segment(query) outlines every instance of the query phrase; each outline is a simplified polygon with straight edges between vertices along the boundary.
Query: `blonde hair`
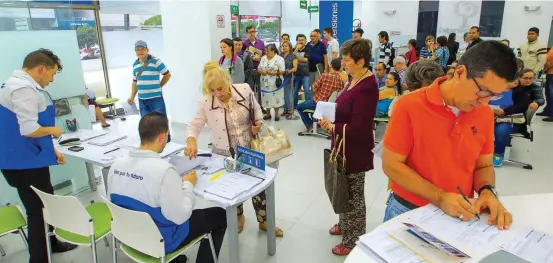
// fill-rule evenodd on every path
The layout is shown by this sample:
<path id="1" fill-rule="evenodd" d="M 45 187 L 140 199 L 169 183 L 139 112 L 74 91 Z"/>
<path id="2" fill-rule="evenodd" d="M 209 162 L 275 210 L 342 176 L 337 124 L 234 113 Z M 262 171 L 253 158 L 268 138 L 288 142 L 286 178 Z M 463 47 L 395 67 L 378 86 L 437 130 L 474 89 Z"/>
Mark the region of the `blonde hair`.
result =
<path id="1" fill-rule="evenodd" d="M 427 41 L 432 40 L 434 43 L 435 37 L 431 35 L 428 35 L 425 40 L 425 42 L 429 42 Z"/>
<path id="2" fill-rule="evenodd" d="M 204 95 L 211 95 L 211 91 L 210 87 L 213 83 L 217 81 L 224 80 L 230 84 L 230 77 L 226 70 L 221 67 L 216 61 L 209 61 L 204 65 L 203 76 L 203 82 L 202 91 Z"/>

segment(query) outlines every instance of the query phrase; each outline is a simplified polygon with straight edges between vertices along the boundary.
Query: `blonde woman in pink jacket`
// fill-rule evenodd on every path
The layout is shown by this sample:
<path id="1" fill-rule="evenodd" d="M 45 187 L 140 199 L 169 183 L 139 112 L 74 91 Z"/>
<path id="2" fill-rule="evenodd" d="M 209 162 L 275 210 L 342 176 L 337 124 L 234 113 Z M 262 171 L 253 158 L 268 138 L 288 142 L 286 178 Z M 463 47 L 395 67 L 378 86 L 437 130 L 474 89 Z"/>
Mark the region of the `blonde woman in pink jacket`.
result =
<path id="1" fill-rule="evenodd" d="M 249 148 L 253 134 L 260 132 L 263 116 L 261 108 L 248 84 L 232 84 L 229 75 L 216 61 L 209 61 L 204 68 L 203 92 L 204 96 L 200 102 L 198 110 L 195 116 L 187 126 L 187 146 L 185 150 L 185 155 L 195 158 L 198 153 L 197 140 L 205 124 L 209 127 L 212 137 L 212 152 L 224 156 L 232 156 L 236 151 L 237 144 Z M 255 210 L 260 230 L 266 231 L 266 196 L 264 191 L 252 198 L 252 202 Z M 245 222 L 242 204 L 238 208 L 238 233 L 243 230 Z M 276 236 L 283 237 L 283 231 L 277 227 Z"/>

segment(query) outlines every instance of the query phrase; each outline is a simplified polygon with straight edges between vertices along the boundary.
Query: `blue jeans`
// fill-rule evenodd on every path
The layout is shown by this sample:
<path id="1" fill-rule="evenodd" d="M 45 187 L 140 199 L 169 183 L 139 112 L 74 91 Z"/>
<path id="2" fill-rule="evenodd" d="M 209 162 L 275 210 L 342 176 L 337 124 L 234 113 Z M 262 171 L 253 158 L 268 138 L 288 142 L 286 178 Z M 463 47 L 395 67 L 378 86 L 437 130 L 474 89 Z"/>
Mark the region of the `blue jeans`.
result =
<path id="1" fill-rule="evenodd" d="M 284 109 L 286 110 L 290 110 L 291 108 L 291 106 L 290 101 L 292 100 L 291 95 L 292 92 L 291 87 L 291 83 L 289 82 L 288 84 L 284 86 Z"/>
<path id="2" fill-rule="evenodd" d="M 157 112 L 162 114 L 167 117 L 166 108 L 163 97 L 155 97 L 157 98 L 145 99 L 138 99 L 139 103 L 139 108 L 141 116 L 143 116 L 149 113 L 153 112 Z M 169 141 L 170 143 L 171 139 L 170 133 L 168 137 L 168 143 Z"/>
<path id="3" fill-rule="evenodd" d="M 495 154 L 504 154 L 506 147 L 509 143 L 509 135 L 517 130 L 518 130 L 519 125 L 518 124 L 506 123 L 497 123 L 496 122 L 494 131 L 495 145 L 495 151 L 494 149 Z"/>
<path id="4" fill-rule="evenodd" d="M 312 98 L 310 82 L 310 76 L 297 76 L 296 74 L 295 78 L 294 93 L 294 106 L 296 107 L 298 106 L 299 94 L 299 90 L 302 85 L 305 92 L 305 100 L 311 100 Z"/>
<path id="5" fill-rule="evenodd" d="M 549 117 L 553 118 L 553 74 L 547 74 L 546 77 L 545 93 L 546 105 L 544 109 L 544 113 L 546 113 L 548 117 Z"/>
<path id="6" fill-rule="evenodd" d="M 303 111 L 308 109 L 315 110 L 316 108 L 316 103 L 312 100 L 306 100 L 298 105 L 297 108 L 299 114 L 304 124 L 308 129 L 312 127 L 313 123 L 313 119 L 311 118 L 309 114 L 303 112 Z"/>
<path id="7" fill-rule="evenodd" d="M 410 211 L 411 210 L 400 203 L 394 198 L 392 194 L 391 193 L 388 199 L 387 205 L 383 222 L 385 222 L 402 214 Z"/>

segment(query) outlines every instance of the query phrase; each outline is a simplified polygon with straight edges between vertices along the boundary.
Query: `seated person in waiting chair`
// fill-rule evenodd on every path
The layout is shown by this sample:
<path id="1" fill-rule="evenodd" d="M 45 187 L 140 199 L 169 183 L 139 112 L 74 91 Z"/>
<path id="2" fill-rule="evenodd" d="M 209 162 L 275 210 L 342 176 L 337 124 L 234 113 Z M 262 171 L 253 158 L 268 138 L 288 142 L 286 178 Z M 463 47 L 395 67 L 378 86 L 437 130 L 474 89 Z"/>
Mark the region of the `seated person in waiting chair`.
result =
<path id="1" fill-rule="evenodd" d="M 532 90 L 530 85 L 526 84 L 533 81 L 534 73 L 531 69 L 524 69 L 521 74 L 523 75 L 519 78 L 520 84 L 512 89 L 512 105 L 503 109 L 493 109 L 496 116 L 505 116 L 520 113 L 525 113 L 532 102 Z M 509 142 L 509 137 L 511 133 L 521 132 L 522 134 L 525 130 L 520 129 L 527 124 L 519 124 L 500 122 L 502 123 L 496 123 L 494 131 L 495 145 L 493 164 L 497 167 L 502 165 L 504 157 L 504 153 L 507 145 Z"/>
<path id="2" fill-rule="evenodd" d="M 111 126 L 107 123 L 101 110 L 97 102 L 96 103 L 96 98 L 94 93 L 93 91 L 86 88 L 87 101 L 89 105 L 94 105 L 95 107 L 95 113 L 96 117 L 101 123 L 102 128 L 106 128 Z"/>
<path id="3" fill-rule="evenodd" d="M 393 99 L 397 97 L 399 93 L 398 92 L 398 87 L 401 87 L 401 82 L 399 74 L 395 72 L 390 72 L 387 76 L 385 87 L 380 88 L 379 93 L 379 99 L 377 103 L 376 112 L 376 117 L 383 117 L 387 115 L 391 102 L 392 104 Z"/>
<path id="4" fill-rule="evenodd" d="M 312 130 L 313 122 L 313 118 L 303 111 L 310 109 L 315 110 L 318 101 L 328 101 L 333 92 L 339 91 L 343 89 L 345 84 L 340 75 L 341 69 L 341 59 L 337 58 L 331 61 L 331 69 L 330 73 L 323 73 L 315 82 L 312 86 L 312 91 L 315 95 L 313 100 L 307 100 L 301 103 L 296 107 L 302 120 L 307 129 L 308 133 Z"/>
<path id="5" fill-rule="evenodd" d="M 152 112 L 143 116 L 139 123 L 139 133 L 141 144 L 138 150 L 131 151 L 128 155 L 115 160 L 109 172 L 108 181 L 108 196 L 114 204 L 132 210 L 148 213 L 158 227 L 165 243 L 165 252 L 169 253 L 188 244 L 193 240 L 207 233 L 212 234 L 216 254 L 218 257 L 226 229 L 226 211 L 218 207 L 194 210 L 195 202 L 193 188 L 197 180 L 195 171 L 184 175 L 179 175 L 172 164 L 161 158 L 159 154 L 166 146 L 169 132 L 168 119 L 160 113 Z M 196 262 L 200 263 L 213 263 L 213 258 L 208 240 L 202 240 Z M 176 262 L 181 263 L 186 262 L 186 256 L 178 256 Z"/>

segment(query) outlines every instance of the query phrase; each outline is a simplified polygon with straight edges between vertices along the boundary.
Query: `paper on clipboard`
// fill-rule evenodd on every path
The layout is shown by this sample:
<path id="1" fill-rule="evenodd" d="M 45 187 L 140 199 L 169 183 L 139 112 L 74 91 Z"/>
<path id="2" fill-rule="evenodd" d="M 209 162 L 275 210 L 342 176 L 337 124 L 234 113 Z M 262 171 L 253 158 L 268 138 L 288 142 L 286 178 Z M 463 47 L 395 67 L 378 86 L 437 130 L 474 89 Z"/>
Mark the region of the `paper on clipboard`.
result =
<path id="1" fill-rule="evenodd" d="M 125 102 L 121 104 L 123 104 L 123 108 L 125 112 L 125 115 L 138 115 L 139 113 L 138 109 L 135 102 L 134 102 L 131 104 L 125 103 Z"/>
<path id="2" fill-rule="evenodd" d="M 324 116 L 331 122 L 333 123 L 335 121 L 335 117 L 337 104 L 332 102 L 328 102 L 320 101 L 317 104 L 315 111 L 313 115 L 313 118 L 320 119 Z"/>

